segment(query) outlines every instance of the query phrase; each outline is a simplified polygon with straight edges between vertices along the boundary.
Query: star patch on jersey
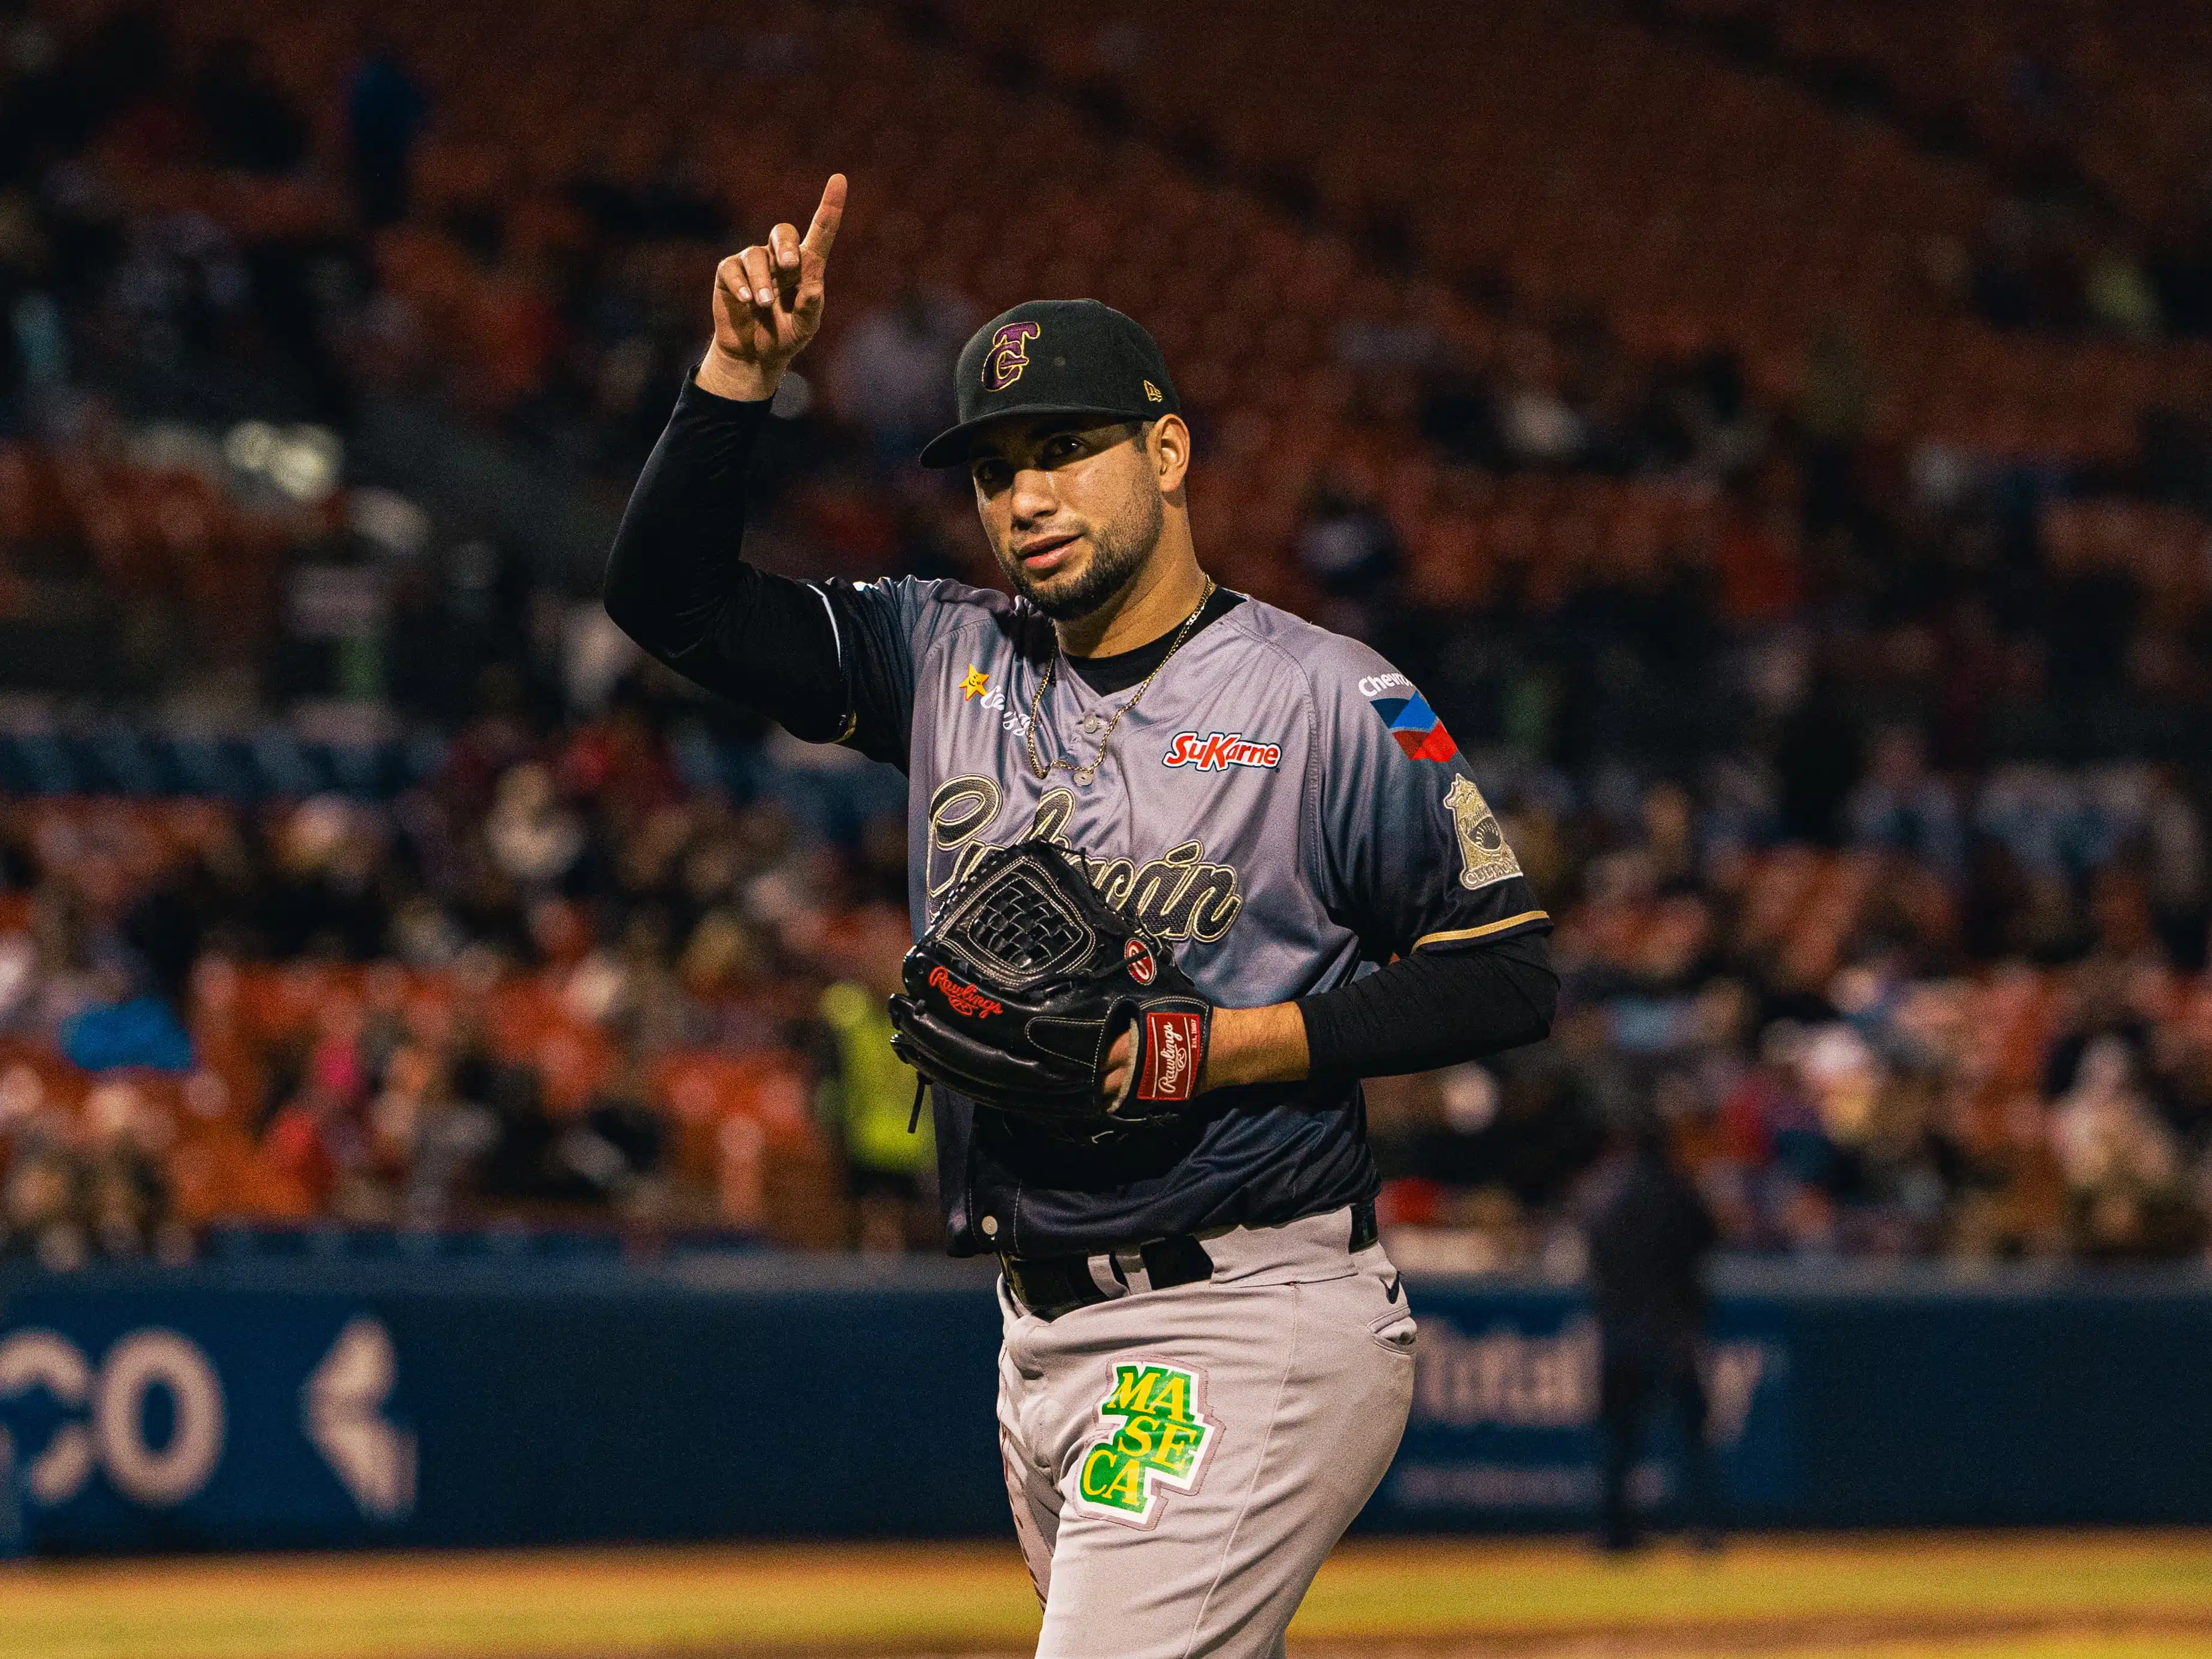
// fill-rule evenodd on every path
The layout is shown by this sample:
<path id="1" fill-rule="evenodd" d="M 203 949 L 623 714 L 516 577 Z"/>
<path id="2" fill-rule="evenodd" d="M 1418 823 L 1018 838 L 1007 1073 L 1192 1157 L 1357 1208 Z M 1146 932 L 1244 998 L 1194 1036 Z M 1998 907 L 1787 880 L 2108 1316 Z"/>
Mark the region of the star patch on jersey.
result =
<path id="1" fill-rule="evenodd" d="M 1453 759 L 1458 753 L 1457 745 L 1425 697 L 1393 675 L 1408 695 L 1370 697 L 1370 701 L 1403 751 L 1413 759 L 1443 763 Z"/>
<path id="2" fill-rule="evenodd" d="M 1109 1431 L 1084 1455 L 1078 1485 L 1079 1505 L 1084 1511 L 1143 1530 L 1155 1525 L 1165 1493 L 1196 1492 L 1220 1425 L 1204 1415 L 1205 1373 L 1141 1358 L 1115 1364 L 1114 1386 L 1097 1408 L 1101 1426 Z"/>
<path id="3" fill-rule="evenodd" d="M 972 665 L 960 683 L 963 703 L 985 692 L 988 686 L 988 677 L 977 666 Z"/>
<path id="4" fill-rule="evenodd" d="M 1471 778 L 1456 777 L 1443 798 L 1444 809 L 1451 814 L 1462 858 L 1462 886 L 1473 890 L 1522 872 L 1494 813 Z"/>

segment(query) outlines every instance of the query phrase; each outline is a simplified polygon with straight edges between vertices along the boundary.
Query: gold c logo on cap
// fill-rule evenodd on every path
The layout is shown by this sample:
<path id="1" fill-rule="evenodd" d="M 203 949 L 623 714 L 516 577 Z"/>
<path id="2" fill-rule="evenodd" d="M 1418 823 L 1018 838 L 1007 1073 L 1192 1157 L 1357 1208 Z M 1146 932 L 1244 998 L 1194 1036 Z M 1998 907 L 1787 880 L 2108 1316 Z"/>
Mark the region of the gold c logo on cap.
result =
<path id="1" fill-rule="evenodd" d="M 1033 320 L 1005 325 L 993 334 L 981 380 L 986 389 L 994 392 L 1006 390 L 1018 380 L 1028 365 L 1026 343 L 1041 334 L 1041 326 Z"/>

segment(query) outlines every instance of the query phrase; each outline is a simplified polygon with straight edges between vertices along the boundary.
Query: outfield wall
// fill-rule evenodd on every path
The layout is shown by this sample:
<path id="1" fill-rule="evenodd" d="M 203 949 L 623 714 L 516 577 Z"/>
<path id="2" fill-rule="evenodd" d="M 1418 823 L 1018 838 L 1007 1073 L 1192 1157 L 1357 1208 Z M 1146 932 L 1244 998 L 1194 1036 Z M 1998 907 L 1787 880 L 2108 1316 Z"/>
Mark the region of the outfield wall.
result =
<path id="1" fill-rule="evenodd" d="M 992 1411 L 997 1316 L 988 1273 L 968 1265 L 704 1255 L 665 1261 L 294 1262 L 0 1279 L 0 1412 L 13 1475 L 0 1486 L 0 1546 L 47 1551 L 540 1543 L 596 1540 L 1000 1533 L 1008 1529 Z M 1931 1270 L 1737 1268 L 1722 1274 L 1711 1358 L 1713 1427 L 1741 1523 L 1771 1527 L 2212 1522 L 2212 1282 L 2196 1272 L 2127 1277 L 2008 1275 L 1962 1282 Z M 1361 1526 L 1389 1531 L 1579 1526 L 1594 1494 L 1595 1335 L 1577 1297 L 1558 1288 L 1413 1279 L 1421 1328 L 1414 1417 L 1401 1455 Z M 1662 1436 L 1639 1480 L 1654 1499 L 1670 1484 Z"/>

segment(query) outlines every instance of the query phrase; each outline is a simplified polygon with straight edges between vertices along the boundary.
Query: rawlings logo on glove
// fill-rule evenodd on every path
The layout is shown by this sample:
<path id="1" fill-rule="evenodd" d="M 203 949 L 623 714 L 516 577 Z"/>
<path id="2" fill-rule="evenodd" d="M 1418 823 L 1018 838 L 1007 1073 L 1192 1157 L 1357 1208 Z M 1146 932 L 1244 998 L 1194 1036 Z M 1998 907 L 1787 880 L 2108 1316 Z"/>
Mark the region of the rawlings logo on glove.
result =
<path id="1" fill-rule="evenodd" d="M 1103 901 L 1072 852 L 1036 839 L 995 850 L 981 858 L 904 959 L 902 992 L 890 999 L 895 1052 L 924 1078 L 995 1110 L 1048 1124 L 1079 1138 L 1095 1139 L 1149 1121 L 1181 1115 L 1200 1091 L 1212 1009 L 1164 945 Z M 1135 1050 L 1117 1097 L 1103 1092 L 1110 1049 L 1125 1031 Z"/>
<path id="2" fill-rule="evenodd" d="M 985 1018 L 1003 1012 L 1003 1005 L 983 994 L 979 987 L 956 981 L 941 964 L 931 969 L 927 983 L 941 993 L 952 1012 L 969 1018 Z"/>

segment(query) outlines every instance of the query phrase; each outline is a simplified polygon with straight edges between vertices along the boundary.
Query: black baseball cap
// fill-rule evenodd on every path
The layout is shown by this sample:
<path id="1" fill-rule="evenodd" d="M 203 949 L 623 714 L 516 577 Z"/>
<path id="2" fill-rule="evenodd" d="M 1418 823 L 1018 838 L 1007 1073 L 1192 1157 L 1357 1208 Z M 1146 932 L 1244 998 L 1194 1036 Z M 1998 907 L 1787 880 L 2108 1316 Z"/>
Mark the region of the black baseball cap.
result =
<path id="1" fill-rule="evenodd" d="M 974 433 L 987 423 L 1012 416 L 1088 415 L 1143 421 L 1180 410 L 1179 399 L 1159 348 L 1146 331 L 1128 316 L 1094 299 L 1025 301 L 982 325 L 963 348 L 956 374 L 959 422 L 932 440 L 920 453 L 924 467 L 948 467 L 966 462 Z"/>

